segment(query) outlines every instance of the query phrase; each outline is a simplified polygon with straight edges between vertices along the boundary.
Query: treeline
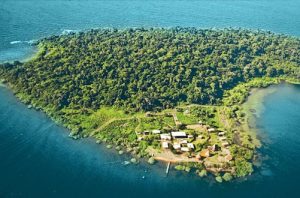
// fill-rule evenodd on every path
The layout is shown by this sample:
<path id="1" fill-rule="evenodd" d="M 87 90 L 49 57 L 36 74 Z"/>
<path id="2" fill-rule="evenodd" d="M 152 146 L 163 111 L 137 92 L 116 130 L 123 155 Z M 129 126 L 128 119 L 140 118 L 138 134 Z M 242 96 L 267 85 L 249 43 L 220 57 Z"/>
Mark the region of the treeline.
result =
<path id="1" fill-rule="evenodd" d="M 25 63 L 16 62 L 12 64 L 8 63 L 0 65 L 0 76 L 13 85 L 15 91 L 22 93 L 37 102 L 39 106 L 53 108 L 58 111 L 64 108 L 85 110 L 90 109 L 95 110 L 103 106 L 117 106 L 130 112 L 137 111 L 157 110 L 174 107 L 180 103 L 213 104 L 221 103 L 225 89 L 229 90 L 238 84 L 259 77 L 272 77 L 285 76 L 293 78 L 300 78 L 300 40 L 292 37 L 262 31 L 236 30 L 232 29 L 216 30 L 206 30 L 191 28 L 151 29 L 138 28 L 122 30 L 112 29 L 103 29 L 46 38 L 39 42 L 39 52 L 35 58 Z"/>

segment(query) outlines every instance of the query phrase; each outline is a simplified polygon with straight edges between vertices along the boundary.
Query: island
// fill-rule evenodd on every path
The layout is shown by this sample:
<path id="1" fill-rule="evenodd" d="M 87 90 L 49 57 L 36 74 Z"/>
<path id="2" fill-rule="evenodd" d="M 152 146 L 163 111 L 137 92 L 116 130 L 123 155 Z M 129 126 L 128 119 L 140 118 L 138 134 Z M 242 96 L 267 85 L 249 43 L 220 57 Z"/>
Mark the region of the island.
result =
<path id="1" fill-rule="evenodd" d="M 119 154 L 130 153 L 133 158 L 127 163 L 136 163 L 144 157 L 151 164 L 158 160 L 174 164 L 175 169 L 189 172 L 192 171 L 204 178 L 208 173 L 213 174 L 218 182 L 227 181 L 249 175 L 255 170 L 253 165 L 260 143 L 254 130 L 250 128 L 248 122 L 249 112 L 242 107 L 252 88 L 266 87 L 283 81 L 295 83 L 300 81 L 300 39 L 267 31 L 238 29 L 203 29 L 175 27 L 177 28 L 159 28 L 93 29 L 85 32 L 71 33 L 67 35 L 51 36 L 37 41 L 38 53 L 28 61 L 22 62 L 4 63 L 0 65 L 0 81 L 7 85 L 21 101 L 27 104 L 29 108 L 33 108 L 43 111 L 56 122 L 70 129 L 70 136 L 75 139 L 89 137 L 93 137 L 97 143 L 105 143 L 108 149 L 115 148 Z"/>

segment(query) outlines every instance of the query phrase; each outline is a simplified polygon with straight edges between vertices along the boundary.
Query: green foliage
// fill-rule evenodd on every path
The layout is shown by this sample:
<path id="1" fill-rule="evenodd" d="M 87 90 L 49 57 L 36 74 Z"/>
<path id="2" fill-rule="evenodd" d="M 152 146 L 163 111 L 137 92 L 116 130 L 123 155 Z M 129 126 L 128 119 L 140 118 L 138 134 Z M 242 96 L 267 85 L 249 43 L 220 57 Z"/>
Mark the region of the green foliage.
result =
<path id="1" fill-rule="evenodd" d="M 269 32 L 227 29 L 221 30 L 204 30 L 192 28 L 152 29 L 141 29 L 114 30 L 104 29 L 75 34 L 49 37 L 41 40 L 39 44 L 40 51 L 35 58 L 25 63 L 16 62 L 12 64 L 6 63 L 0 66 L 0 76 L 6 81 L 14 85 L 14 90 L 29 96 L 28 101 L 34 101 L 44 108 L 51 105 L 55 111 L 65 108 L 74 109 L 91 109 L 95 111 L 104 106 L 115 106 L 123 108 L 128 111 L 153 110 L 174 107 L 180 103 L 215 104 L 220 102 L 224 95 L 224 91 L 229 90 L 242 82 L 247 82 L 253 78 L 287 76 L 295 79 L 299 74 L 299 39 L 273 34 Z M 231 101 L 238 102 L 243 100 L 235 92 L 236 100 Z M 243 95 L 248 91 L 242 89 L 238 91 Z"/>
<path id="2" fill-rule="evenodd" d="M 217 176 L 215 179 L 218 183 L 222 183 L 223 181 L 222 177 L 221 176 Z"/>
<path id="3" fill-rule="evenodd" d="M 249 175 L 253 172 L 253 168 L 251 163 L 246 161 L 244 158 L 240 157 L 239 157 L 235 159 L 236 175 L 238 177 L 243 177 Z"/>
<path id="4" fill-rule="evenodd" d="M 207 176 L 207 172 L 204 168 L 203 170 L 202 170 L 197 174 L 201 177 L 203 177 Z"/>
<path id="5" fill-rule="evenodd" d="M 232 175 L 229 173 L 225 173 L 222 178 L 226 181 L 229 181 L 233 179 Z"/>

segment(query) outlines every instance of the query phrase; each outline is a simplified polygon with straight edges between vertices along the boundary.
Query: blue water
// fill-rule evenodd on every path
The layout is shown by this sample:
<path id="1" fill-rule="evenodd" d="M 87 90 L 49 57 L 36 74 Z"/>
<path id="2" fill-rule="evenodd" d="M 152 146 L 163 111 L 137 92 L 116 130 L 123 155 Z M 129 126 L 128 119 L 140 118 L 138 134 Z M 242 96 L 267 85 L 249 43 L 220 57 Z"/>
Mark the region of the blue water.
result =
<path id="1" fill-rule="evenodd" d="M 169 176 L 165 177 L 165 164 L 159 164 L 151 167 L 144 163 L 134 166 L 124 167 L 120 162 L 128 160 L 129 156 L 119 156 L 114 151 L 105 149 L 103 145 L 95 144 L 94 140 L 88 139 L 76 141 L 68 138 L 68 131 L 56 125 L 43 114 L 27 108 L 16 99 L 8 89 L 0 87 L 0 197 L 146 197 L 276 197 L 297 196 L 300 173 L 298 169 L 300 162 L 300 134 L 299 129 L 300 111 L 300 87 L 285 84 L 277 87 L 277 91 L 266 97 L 263 103 L 265 110 L 257 121 L 264 147 L 260 150 L 263 157 L 262 167 L 244 181 L 235 181 L 230 183 L 218 185 L 210 179 L 202 179 L 198 177 L 171 171 Z M 284 1 L 242 1 L 238 0 L 210 1 L 150 1 L 45 1 L 8 1 L 0 0 L 0 62 L 26 58 L 31 55 L 34 50 L 28 43 L 32 40 L 54 34 L 60 34 L 66 30 L 81 30 L 96 27 L 153 27 L 190 26 L 206 28 L 239 27 L 255 29 L 264 29 L 300 37 L 300 1 L 296 0 Z"/>
<path id="2" fill-rule="evenodd" d="M 260 1 L 252 0 L 218 0 L 201 1 L 184 0 L 178 1 L 162 0 L 158 1 L 148 0 L 132 1 L 134 0 L 108 1 L 91 1 L 87 0 L 77 1 L 51 1 L 45 0 L 33 1 L 27 0 L 23 1 L 5 0 L 0 0 L 0 61 L 3 61 L 26 58 L 31 52 L 27 42 L 23 42 L 33 40 L 53 34 L 59 34 L 66 30 L 79 30 L 97 27 L 118 27 L 122 28 L 127 27 L 165 27 L 182 26 L 208 28 L 215 27 L 219 28 L 226 27 L 242 27 L 246 28 L 271 30 L 271 31 L 299 36 L 300 34 L 300 4 L 299 0 L 276 1 L 270 0 L 264 0 Z M 13 41 L 22 41 L 17 43 Z"/>

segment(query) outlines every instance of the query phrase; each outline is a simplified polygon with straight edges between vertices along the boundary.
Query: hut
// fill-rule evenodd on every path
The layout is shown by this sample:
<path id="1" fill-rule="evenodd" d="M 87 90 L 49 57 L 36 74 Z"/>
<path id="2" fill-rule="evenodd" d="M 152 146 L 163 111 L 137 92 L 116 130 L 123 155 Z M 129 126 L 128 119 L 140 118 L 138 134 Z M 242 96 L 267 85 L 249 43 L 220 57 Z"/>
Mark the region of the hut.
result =
<path id="1" fill-rule="evenodd" d="M 219 131 L 218 136 L 224 136 L 225 134 L 225 132 L 220 132 Z"/>
<path id="2" fill-rule="evenodd" d="M 187 147 L 191 149 L 194 149 L 194 144 L 192 143 L 187 143 Z"/>
<path id="3" fill-rule="evenodd" d="M 186 138 L 187 136 L 185 132 L 179 131 L 177 132 L 171 132 L 172 137 L 175 139 L 182 138 Z"/>
<path id="4" fill-rule="evenodd" d="M 155 134 L 160 134 L 162 132 L 159 130 L 152 130 L 152 133 Z"/>
<path id="5" fill-rule="evenodd" d="M 167 133 L 168 134 L 160 134 L 161 141 L 162 140 L 171 140 L 171 135 Z"/>
<path id="6" fill-rule="evenodd" d="M 167 142 L 162 142 L 162 148 L 167 149 L 169 148 L 169 143 Z"/>
<path id="7" fill-rule="evenodd" d="M 209 127 L 208 132 L 212 133 L 210 132 L 215 132 L 217 130 L 214 128 L 210 128 Z"/>
<path id="8" fill-rule="evenodd" d="M 174 143 L 173 146 L 174 149 L 177 150 L 181 148 L 181 144 L 179 143 Z"/>
<path id="9" fill-rule="evenodd" d="M 210 153 L 208 149 L 202 149 L 204 150 L 200 151 L 200 156 L 203 157 L 209 157 L 210 155 Z"/>
<path id="10" fill-rule="evenodd" d="M 185 152 L 189 152 L 191 150 L 187 147 L 181 147 L 181 151 Z"/>

